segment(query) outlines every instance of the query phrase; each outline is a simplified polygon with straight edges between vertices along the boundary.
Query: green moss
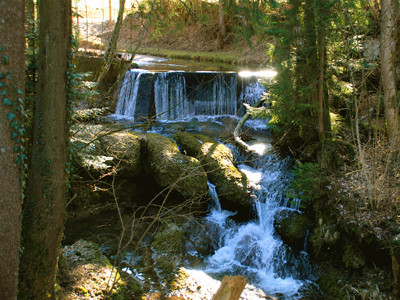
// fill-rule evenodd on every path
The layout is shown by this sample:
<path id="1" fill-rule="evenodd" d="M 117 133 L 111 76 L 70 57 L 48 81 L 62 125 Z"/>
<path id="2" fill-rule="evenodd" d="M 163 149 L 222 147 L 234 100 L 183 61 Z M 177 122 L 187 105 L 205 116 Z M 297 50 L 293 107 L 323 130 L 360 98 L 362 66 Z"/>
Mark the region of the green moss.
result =
<path id="1" fill-rule="evenodd" d="M 152 133 L 148 133 L 146 136 L 148 141 L 145 158 L 145 162 L 146 166 L 161 187 L 172 187 L 176 191 L 186 198 L 200 198 L 206 196 L 208 191 L 206 174 L 199 161 L 192 157 L 181 154 L 176 143 L 171 139 L 161 135 Z"/>
<path id="2" fill-rule="evenodd" d="M 351 269 L 359 269 L 365 265 L 366 261 L 366 259 L 363 253 L 359 250 L 357 246 L 352 243 L 348 241 L 346 245 L 345 244 L 345 248 L 342 259 L 344 264 L 345 264 L 346 268 Z"/>
<path id="3" fill-rule="evenodd" d="M 235 166 L 232 152 L 224 145 L 217 142 L 213 139 L 204 135 L 179 132 L 174 135 L 175 140 L 179 143 L 180 146 L 187 154 L 197 158 L 201 163 L 208 176 L 209 180 L 215 185 L 219 195 L 221 198 L 241 205 L 249 206 L 248 197 L 248 185 L 247 178 L 244 173 L 240 172 Z"/>
<path id="4" fill-rule="evenodd" d="M 306 237 L 307 231 L 311 224 L 311 221 L 305 215 L 296 213 L 290 213 L 282 212 L 282 215 L 278 216 L 275 227 L 276 227 L 277 231 L 285 242 L 290 246 L 297 251 L 303 250 L 304 242 Z"/>
<path id="5" fill-rule="evenodd" d="M 165 229 L 158 233 L 154 238 L 152 245 L 153 253 L 154 251 L 153 259 L 155 262 L 155 268 L 161 281 L 167 284 L 169 288 L 175 279 L 175 274 L 177 273 L 178 269 L 183 262 L 181 257 L 182 257 L 186 250 L 185 245 L 186 238 L 185 237 L 185 232 L 175 224 L 172 223 L 167 225 Z"/>

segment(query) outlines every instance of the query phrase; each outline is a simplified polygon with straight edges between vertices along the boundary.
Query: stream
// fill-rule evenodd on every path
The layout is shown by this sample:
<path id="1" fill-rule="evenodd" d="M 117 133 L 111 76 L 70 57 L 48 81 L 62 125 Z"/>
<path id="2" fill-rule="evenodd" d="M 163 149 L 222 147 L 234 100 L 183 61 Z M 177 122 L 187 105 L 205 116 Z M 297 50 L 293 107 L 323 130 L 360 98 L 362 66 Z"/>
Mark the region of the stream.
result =
<path id="1" fill-rule="evenodd" d="M 316 279 L 314 268 L 309 262 L 305 244 L 302 252 L 295 254 L 284 244 L 274 229 L 274 221 L 277 213 L 283 210 L 298 210 L 300 203 L 289 203 L 285 194 L 292 176 L 290 172 L 290 160 L 280 157 L 272 147 L 267 126 L 259 121 L 251 121 L 258 132 L 251 142 L 251 147 L 257 151 L 257 156 L 249 162 L 233 145 L 227 145 L 235 154 L 239 169 L 247 175 L 252 191 L 254 218 L 246 222 L 236 223 L 232 218 L 237 212 L 222 209 L 214 185 L 209 183 L 210 195 L 213 200 L 210 213 L 204 218 L 212 230 L 208 233 L 218 242 L 214 245 L 215 253 L 204 260 L 203 271 L 209 275 L 234 274 L 243 275 L 251 282 L 269 294 L 288 299 L 301 298 L 313 284 Z M 259 82 L 260 76 L 269 81 L 275 74 L 273 70 L 265 70 L 238 72 L 199 71 L 197 67 L 189 66 L 181 69 L 178 63 L 150 57 L 139 57 L 137 61 L 141 69 L 132 69 L 125 76 L 114 118 L 138 121 L 145 118 L 151 118 L 150 113 L 154 114 L 158 122 L 190 122 L 194 119 L 222 124 L 219 120 L 223 116 L 229 116 L 236 119 L 243 114 L 242 103 L 254 104 L 266 90 Z M 194 128 L 194 132 L 201 132 L 200 128 Z"/>
<path id="2" fill-rule="evenodd" d="M 244 275 L 250 283 L 267 294 L 282 299 L 299 299 L 314 293 L 319 288 L 313 283 L 317 278 L 317 267 L 309 263 L 306 243 L 299 253 L 294 252 L 282 242 L 274 227 L 275 218 L 279 212 L 292 210 L 299 211 L 300 202 L 289 202 L 286 194 L 292 175 L 290 171 L 291 163 L 290 158 L 282 158 L 271 145 L 271 136 L 265 121 L 249 120 L 245 128 L 251 137 L 249 144 L 256 151 L 256 155 L 251 157 L 242 154 L 234 145 L 226 144 L 234 154 L 239 169 L 246 174 L 250 182 L 253 215 L 239 221 L 235 218 L 236 212 L 222 208 L 215 187 L 212 183 L 208 183 L 211 201 L 209 213 L 200 221 L 207 225 L 209 238 L 213 243 L 213 253 L 206 257 L 201 257 L 202 263 L 192 270 L 197 278 L 202 274 L 220 279 L 225 275 Z M 204 71 L 201 66 L 181 67 L 180 62 L 171 62 L 162 58 L 139 56 L 135 62 L 139 64 L 140 69 L 132 69 L 125 75 L 120 91 L 116 111 L 110 118 L 123 122 L 139 122 L 153 118 L 155 125 L 151 131 L 171 136 L 166 129 L 171 122 L 185 122 L 195 125 L 189 127 L 192 132 L 204 133 L 204 127 L 199 124 L 214 124 L 216 129 L 231 130 L 227 124 L 236 124 L 244 112 L 243 103 L 254 104 L 266 90 L 258 81 L 261 76 L 267 81 L 275 74 L 273 70 L 263 70 L 240 72 L 225 69 L 221 72 L 214 69 Z M 140 270 L 130 269 L 137 276 L 144 276 Z M 248 296 L 240 299 L 259 299 L 254 296 Z M 220 132 L 214 131 L 214 137 L 218 137 Z M 207 299 L 208 295 L 203 297 L 192 299 Z M 192 256 L 199 255 L 193 251 Z M 192 268 L 189 263 L 186 268 Z"/>

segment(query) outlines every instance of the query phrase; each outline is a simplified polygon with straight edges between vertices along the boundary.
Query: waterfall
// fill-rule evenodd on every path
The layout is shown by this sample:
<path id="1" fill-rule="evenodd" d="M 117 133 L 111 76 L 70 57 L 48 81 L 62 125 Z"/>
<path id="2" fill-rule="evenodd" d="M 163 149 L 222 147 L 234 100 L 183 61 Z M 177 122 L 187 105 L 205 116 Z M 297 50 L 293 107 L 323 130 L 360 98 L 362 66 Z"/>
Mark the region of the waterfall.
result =
<path id="1" fill-rule="evenodd" d="M 264 86 L 260 84 L 256 77 L 251 77 L 242 80 L 242 87 L 239 99 L 243 104 L 243 102 L 249 104 L 249 105 L 253 105 L 259 100 L 261 95 L 266 92 L 266 90 Z"/>
<path id="2" fill-rule="evenodd" d="M 166 72 L 162 73 L 157 73 L 154 85 L 154 95 L 156 114 L 157 119 L 162 120 L 169 120 L 182 119 L 190 113 L 190 104 L 187 100 L 186 91 L 186 86 L 185 77 L 179 72 Z"/>
<path id="3" fill-rule="evenodd" d="M 133 71 L 130 71 L 125 74 L 120 90 L 119 94 L 119 98 L 116 109 L 116 114 L 119 115 L 134 116 L 134 112 L 136 108 L 136 102 L 139 85 L 140 81 L 138 77 L 142 74 L 142 71 L 137 70 Z"/>
<path id="4" fill-rule="evenodd" d="M 137 121 L 153 117 L 151 113 L 155 111 L 155 116 L 158 121 L 179 120 L 187 120 L 196 116 L 207 116 L 236 115 L 243 101 L 251 104 L 259 99 L 260 95 L 265 91 L 257 81 L 251 80 L 243 80 L 238 84 L 238 74 L 233 72 L 179 72 L 175 71 L 163 72 L 151 72 L 146 70 L 134 69 L 126 73 L 120 89 L 115 116 L 132 118 Z M 237 97 L 240 90 L 240 98 Z"/>
<path id="5" fill-rule="evenodd" d="M 219 228 L 216 232 L 222 235 L 215 238 L 220 241 L 214 254 L 207 259 L 206 272 L 212 274 L 238 274 L 244 276 L 268 293 L 284 295 L 285 298 L 298 298 L 305 281 L 312 272 L 295 272 L 293 265 L 300 269 L 311 269 L 307 261 L 296 258 L 287 251 L 286 247 L 277 235 L 273 226 L 276 213 L 284 209 L 289 209 L 285 193 L 291 176 L 288 170 L 288 162 L 276 156 L 273 152 L 269 152 L 257 160 L 257 166 L 242 164 L 238 167 L 247 175 L 250 182 L 256 198 L 255 207 L 257 218 L 244 224 L 237 224 L 228 220 L 227 213 L 221 210 L 218 206 L 211 210 L 210 214 L 206 217 L 207 221 L 213 223 Z"/>

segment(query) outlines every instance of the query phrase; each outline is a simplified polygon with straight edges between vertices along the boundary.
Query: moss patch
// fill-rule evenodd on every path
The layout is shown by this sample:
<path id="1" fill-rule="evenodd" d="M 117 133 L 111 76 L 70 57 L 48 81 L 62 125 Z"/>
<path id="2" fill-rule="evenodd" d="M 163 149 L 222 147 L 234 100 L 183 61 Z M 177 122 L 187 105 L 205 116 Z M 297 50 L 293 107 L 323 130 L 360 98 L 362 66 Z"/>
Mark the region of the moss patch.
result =
<path id="1" fill-rule="evenodd" d="M 61 252 L 61 260 L 59 264 L 58 282 L 60 286 L 61 299 L 102 299 L 106 298 L 113 299 L 134 299 L 139 297 L 142 293 L 141 289 L 132 278 L 121 276 L 119 272 L 112 266 L 106 257 L 102 254 L 98 245 L 89 241 L 79 240 L 72 245 L 64 247 Z"/>
<path id="2" fill-rule="evenodd" d="M 162 187 L 168 188 L 171 187 L 187 199 L 192 198 L 201 198 L 207 195 L 208 191 L 207 182 L 207 176 L 199 161 L 195 158 L 181 154 L 176 143 L 171 139 L 155 133 L 148 133 L 146 136 L 148 141 L 145 158 L 145 162 L 146 166 L 149 170 L 158 184 Z"/>
<path id="3" fill-rule="evenodd" d="M 207 173 L 209 180 L 214 184 L 221 199 L 241 205 L 248 206 L 252 204 L 248 201 L 248 184 L 246 175 L 238 170 L 235 165 L 232 152 L 224 145 L 217 142 L 213 139 L 204 135 L 179 132 L 173 136 L 183 150 L 189 155 L 197 158 Z"/>

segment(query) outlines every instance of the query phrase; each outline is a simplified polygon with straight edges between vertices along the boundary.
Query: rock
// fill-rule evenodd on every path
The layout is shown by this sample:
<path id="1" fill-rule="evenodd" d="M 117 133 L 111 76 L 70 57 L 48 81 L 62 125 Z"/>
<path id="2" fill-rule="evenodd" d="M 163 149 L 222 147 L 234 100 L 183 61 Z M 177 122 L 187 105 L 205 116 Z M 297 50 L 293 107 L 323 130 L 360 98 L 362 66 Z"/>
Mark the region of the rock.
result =
<path id="1" fill-rule="evenodd" d="M 77 125 L 72 128 L 73 134 L 71 140 L 74 149 L 73 162 L 75 167 L 85 169 L 91 173 L 97 175 L 107 171 L 113 167 L 117 173 L 122 173 L 130 177 L 141 176 L 143 171 L 141 157 L 141 149 L 146 142 L 145 137 L 139 133 L 126 130 L 119 130 L 119 128 L 107 127 L 103 125 Z"/>
<path id="2" fill-rule="evenodd" d="M 71 127 L 71 136 L 70 140 L 72 145 L 72 164 L 75 170 L 82 169 L 82 168 L 88 171 L 89 173 L 100 174 L 111 167 L 106 162 L 113 160 L 113 157 L 105 155 L 102 152 L 100 141 L 97 139 L 99 136 L 111 131 L 111 130 L 102 125 L 76 125 Z"/>
<path id="3" fill-rule="evenodd" d="M 198 199 L 207 195 L 208 191 L 207 180 L 207 176 L 199 161 L 192 157 L 181 154 L 176 143 L 171 139 L 155 133 L 148 133 L 146 136 L 148 142 L 145 155 L 145 166 L 152 175 L 157 183 L 162 187 L 167 188 L 171 187 L 185 198 L 188 199 L 194 197 Z"/>
<path id="4" fill-rule="evenodd" d="M 62 291 L 63 299 L 102 299 L 109 297 L 113 299 L 137 299 L 142 293 L 141 289 L 132 277 L 122 272 L 118 272 L 111 264 L 104 254 L 102 254 L 98 245 L 92 242 L 83 240 L 79 240 L 72 245 L 63 247 L 61 250 L 57 279 L 58 283 L 63 289 Z"/>
<path id="5" fill-rule="evenodd" d="M 307 231 L 312 223 L 306 216 L 295 211 L 289 211 L 285 210 L 279 212 L 275 220 L 274 226 L 278 233 L 281 237 L 284 242 L 294 250 L 299 251 L 304 250 L 304 244 L 307 233 Z"/>
<path id="6" fill-rule="evenodd" d="M 147 143 L 146 137 L 142 134 L 135 132 L 124 130 L 125 131 L 116 132 L 105 136 L 100 140 L 102 148 L 102 152 L 109 156 L 113 157 L 112 164 L 117 168 L 117 172 L 120 171 L 131 176 L 141 176 L 143 171 L 142 161 L 141 154 L 141 150 Z"/>
<path id="7" fill-rule="evenodd" d="M 238 170 L 235 165 L 232 152 L 224 145 L 217 142 L 215 140 L 204 135 L 179 132 L 174 135 L 175 140 L 176 140 L 181 148 L 189 155 L 197 158 L 207 173 L 210 182 L 211 182 L 215 185 L 222 205 L 231 209 L 233 204 L 235 206 L 244 206 L 248 207 L 252 205 L 248 198 L 248 184 L 246 175 Z"/>
<path id="8" fill-rule="evenodd" d="M 185 232 L 175 224 L 171 223 L 163 230 L 156 234 L 151 246 L 153 253 L 152 258 L 155 264 L 154 269 L 160 281 L 168 286 L 174 279 L 180 265 L 183 264 L 183 255 L 185 251 Z"/>

